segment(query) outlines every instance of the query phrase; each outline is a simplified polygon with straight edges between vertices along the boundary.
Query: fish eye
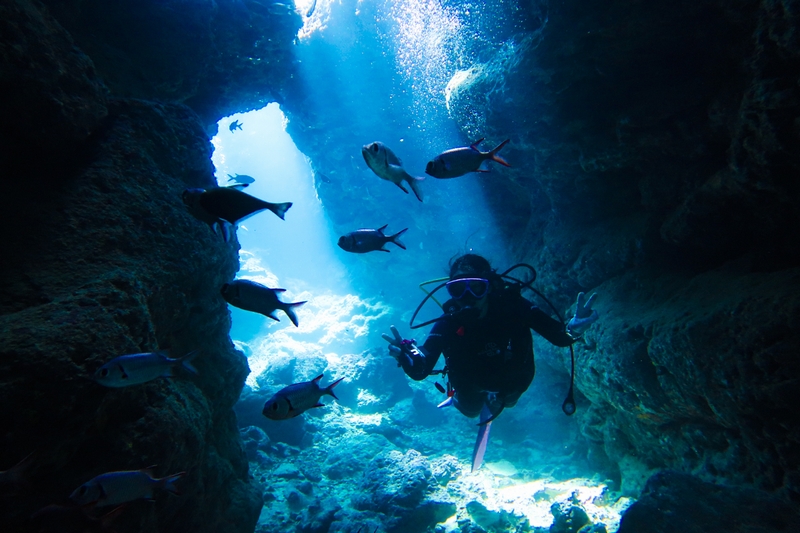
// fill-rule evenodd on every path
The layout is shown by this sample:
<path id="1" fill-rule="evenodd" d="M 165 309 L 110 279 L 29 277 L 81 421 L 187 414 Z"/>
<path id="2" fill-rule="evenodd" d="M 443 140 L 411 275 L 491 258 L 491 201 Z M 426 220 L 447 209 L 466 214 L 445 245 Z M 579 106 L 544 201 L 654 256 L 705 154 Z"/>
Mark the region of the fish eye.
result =
<path id="1" fill-rule="evenodd" d="M 378 151 L 378 147 L 377 143 L 373 143 L 370 147 L 371 150 L 377 153 Z"/>
<path id="2" fill-rule="evenodd" d="M 109 373 L 108 369 L 107 368 L 103 368 L 102 370 L 101 368 L 100 376 L 103 377 L 107 377 Z"/>
<path id="3" fill-rule="evenodd" d="M 88 487 L 84 485 L 85 486 L 81 486 L 79 490 L 79 494 L 82 496 L 87 494 L 86 493 L 88 492 Z"/>
<path id="4" fill-rule="evenodd" d="M 273 411 L 277 411 L 278 407 L 277 402 L 272 404 L 272 409 Z"/>

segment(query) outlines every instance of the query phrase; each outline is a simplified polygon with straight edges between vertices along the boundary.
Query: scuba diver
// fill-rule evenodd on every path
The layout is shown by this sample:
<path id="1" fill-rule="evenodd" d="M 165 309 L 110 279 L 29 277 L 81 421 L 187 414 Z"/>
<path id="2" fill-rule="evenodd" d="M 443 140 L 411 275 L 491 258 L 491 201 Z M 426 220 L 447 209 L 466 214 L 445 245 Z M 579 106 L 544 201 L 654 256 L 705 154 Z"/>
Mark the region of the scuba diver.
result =
<path id="1" fill-rule="evenodd" d="M 433 374 L 447 375 L 447 398 L 439 407 L 453 405 L 468 418 L 481 417 L 480 430 L 473 455 L 473 471 L 480 466 L 488 440 L 489 424 L 506 408 L 513 407 L 532 382 L 535 370 L 531 329 L 557 347 L 571 347 L 599 317 L 591 307 L 596 295 L 586 298 L 584 293 L 579 293 L 576 312 L 566 325 L 550 316 L 521 295 L 522 288 L 530 288 L 533 280 L 523 283 L 507 274 L 519 266 L 525 266 L 535 273 L 530 265 L 516 265 L 502 274 L 498 274 L 483 256 L 468 253 L 451 261 L 449 279 L 426 297 L 412 317 L 411 325 L 413 329 L 434 323 L 425 343 L 418 347 L 414 341 L 403 339 L 395 327 L 391 327 L 394 337 L 384 334 L 391 354 L 409 377 L 419 381 Z M 424 303 L 443 285 L 451 298 L 442 306 L 444 314 L 439 318 L 414 326 L 414 318 Z M 572 385 L 562 408 L 567 415 L 575 413 Z M 445 358 L 445 370 L 433 371 L 441 353 Z M 438 390 L 445 391 L 437 382 Z"/>

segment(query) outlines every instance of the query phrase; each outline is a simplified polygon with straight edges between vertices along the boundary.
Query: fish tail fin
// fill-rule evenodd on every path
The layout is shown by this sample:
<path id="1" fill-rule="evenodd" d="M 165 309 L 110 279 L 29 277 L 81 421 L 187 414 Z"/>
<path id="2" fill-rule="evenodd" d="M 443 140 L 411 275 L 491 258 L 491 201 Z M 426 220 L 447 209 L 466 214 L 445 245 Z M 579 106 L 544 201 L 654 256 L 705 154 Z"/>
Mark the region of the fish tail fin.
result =
<path id="1" fill-rule="evenodd" d="M 512 167 L 507 161 L 497 154 L 511 139 L 507 139 L 501 143 L 496 147 L 488 153 L 488 158 L 503 165 L 507 167 Z"/>
<path id="2" fill-rule="evenodd" d="M 491 425 L 491 413 L 488 407 L 484 405 L 480 415 L 481 421 L 479 428 L 478 434 L 473 451 L 471 472 L 475 472 L 482 464 L 488 443 Z"/>
<path id="3" fill-rule="evenodd" d="M 479 152 L 478 145 L 485 140 L 485 138 L 481 138 L 470 145 L 470 148 L 474 150 Z"/>
<path id="4" fill-rule="evenodd" d="M 292 207 L 293 203 L 291 202 L 287 202 L 283 203 L 275 204 L 269 203 L 268 209 L 270 210 L 283 220 L 285 220 L 285 214 L 288 210 L 288 209 Z"/>
<path id="5" fill-rule="evenodd" d="M 419 201 L 422 202 L 423 200 L 423 196 L 422 191 L 420 187 L 420 182 L 424 180 L 424 177 L 415 177 L 408 175 L 407 181 L 412 190 Z"/>
<path id="6" fill-rule="evenodd" d="M 184 368 L 190 372 L 194 374 L 198 373 L 197 369 L 191 364 L 191 360 L 197 356 L 201 352 L 198 350 L 194 350 L 181 357 L 179 360 Z"/>
<path id="7" fill-rule="evenodd" d="M 388 237 L 388 241 L 392 242 L 401 248 L 405 250 L 407 249 L 405 245 L 399 239 L 400 236 L 405 233 L 408 229 L 409 228 L 405 228 L 397 233 Z"/>
<path id="8" fill-rule="evenodd" d="M 303 301 L 301 302 L 289 303 L 285 304 L 284 311 L 291 321 L 296 327 L 299 327 L 298 319 L 295 312 L 293 308 L 298 307 L 306 303 L 308 301 Z"/>
<path id="9" fill-rule="evenodd" d="M 333 391 L 333 388 L 338 384 L 344 379 L 344 377 L 335 381 L 329 385 L 324 389 L 323 394 L 327 394 L 332 396 L 333 397 L 338 401 L 340 400 L 338 398 Z"/>
<path id="10" fill-rule="evenodd" d="M 187 473 L 184 471 L 159 479 L 158 479 L 160 487 L 169 492 L 177 495 L 181 494 L 179 490 L 174 483 Z"/>

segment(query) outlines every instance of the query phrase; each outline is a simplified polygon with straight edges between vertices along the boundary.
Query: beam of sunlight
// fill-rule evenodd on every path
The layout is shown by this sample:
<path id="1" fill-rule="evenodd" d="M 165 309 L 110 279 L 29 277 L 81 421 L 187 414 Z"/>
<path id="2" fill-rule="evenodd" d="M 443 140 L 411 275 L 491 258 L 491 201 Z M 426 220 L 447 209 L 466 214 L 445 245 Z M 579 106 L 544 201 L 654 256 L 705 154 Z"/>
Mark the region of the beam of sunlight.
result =
<path id="1" fill-rule="evenodd" d="M 260 380 L 270 379 L 260 375 L 276 360 L 336 352 L 360 353 L 375 339 L 370 337 L 370 323 L 389 312 L 385 305 L 364 300 L 353 293 L 347 271 L 340 260 L 341 252 L 335 245 L 337 238 L 331 229 L 315 190 L 308 161 L 298 150 L 285 130 L 286 120 L 277 103 L 260 110 L 228 117 L 219 122 L 220 132 L 212 141 L 215 150 L 212 159 L 216 167 L 218 183 L 223 186 L 231 183 L 230 176 L 246 175 L 256 179 L 244 190 L 248 194 L 272 202 L 293 202 L 283 221 L 267 210 L 240 223 L 237 234 L 241 245 L 239 278 L 252 280 L 272 288 L 285 288 L 279 299 L 286 302 L 307 301 L 296 310 L 300 327 L 295 327 L 281 311 L 275 311 L 280 323 L 264 316 L 230 307 L 233 321 L 231 337 L 247 355 L 252 372 L 247 383 L 256 389 Z M 236 119 L 242 124 L 242 129 L 231 132 L 228 127 Z"/>

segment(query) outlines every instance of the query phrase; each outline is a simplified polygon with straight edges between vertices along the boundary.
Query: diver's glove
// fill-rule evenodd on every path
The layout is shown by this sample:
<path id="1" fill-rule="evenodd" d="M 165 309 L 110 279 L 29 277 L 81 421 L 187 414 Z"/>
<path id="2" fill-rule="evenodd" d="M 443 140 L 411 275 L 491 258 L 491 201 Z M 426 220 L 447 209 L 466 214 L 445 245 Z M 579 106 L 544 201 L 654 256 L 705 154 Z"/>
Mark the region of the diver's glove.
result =
<path id="1" fill-rule="evenodd" d="M 408 340 L 401 337 L 396 327 L 392 325 L 391 330 L 395 338 L 393 338 L 386 334 L 382 334 L 382 338 L 388 342 L 390 355 L 396 359 L 399 366 L 403 366 L 404 361 L 410 366 L 414 366 L 416 362 L 421 360 L 424 356 L 415 343 L 415 340 Z"/>
<path id="2" fill-rule="evenodd" d="M 576 313 L 569 321 L 567 325 L 567 334 L 574 339 L 580 338 L 598 318 L 598 312 L 591 308 L 592 304 L 596 297 L 596 293 L 592 295 L 587 299 L 584 293 L 580 292 L 577 298 Z"/>

